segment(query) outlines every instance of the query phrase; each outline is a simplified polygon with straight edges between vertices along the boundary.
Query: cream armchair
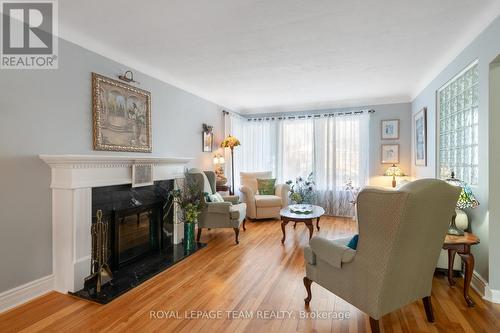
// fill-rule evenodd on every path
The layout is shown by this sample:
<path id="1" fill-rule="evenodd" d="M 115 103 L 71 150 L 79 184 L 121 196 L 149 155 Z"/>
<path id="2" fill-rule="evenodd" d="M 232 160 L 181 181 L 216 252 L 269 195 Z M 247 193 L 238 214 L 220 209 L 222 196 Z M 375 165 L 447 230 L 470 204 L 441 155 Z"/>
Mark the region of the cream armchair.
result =
<path id="1" fill-rule="evenodd" d="M 387 190 L 375 188 L 366 188 L 360 192 L 357 201 L 359 236 L 357 250 L 352 250 L 346 246 L 348 239 L 330 240 L 314 236 L 304 251 L 306 266 L 306 276 L 304 282 L 308 295 L 305 301 L 307 305 L 311 300 L 311 283 L 315 282 L 337 295 L 369 315 L 372 332 L 379 332 L 378 320 L 384 315 L 422 298 L 429 323 L 434 320 L 430 298 L 433 274 L 449 223 L 453 214 L 460 190 L 440 180 L 424 179 L 409 183 L 397 190 Z"/>
<path id="2" fill-rule="evenodd" d="M 257 179 L 268 179 L 272 178 L 272 172 L 268 171 L 263 172 L 240 172 L 240 182 L 241 184 L 240 191 L 242 195 L 242 201 L 246 203 L 247 207 L 246 216 L 252 219 L 257 219 L 280 218 L 280 210 L 288 206 L 288 198 L 289 186 L 285 184 L 279 184 L 275 186 L 275 191 L 274 195 L 260 195 L 258 192 L 258 186 Z"/>
<path id="3" fill-rule="evenodd" d="M 239 234 L 240 226 L 242 226 L 245 231 L 245 219 L 246 207 L 245 203 L 239 203 L 239 198 L 236 196 L 224 196 L 224 202 L 206 202 L 204 196 L 202 196 L 202 209 L 198 221 L 198 228 L 197 241 L 200 241 L 202 230 L 204 228 L 232 228 L 235 233 L 235 240 L 236 244 L 239 244 Z M 189 170 L 188 175 L 189 179 L 187 180 L 196 182 L 201 190 L 210 194 L 214 194 L 216 191 L 215 173 L 212 171 L 202 171 L 194 168 Z"/>

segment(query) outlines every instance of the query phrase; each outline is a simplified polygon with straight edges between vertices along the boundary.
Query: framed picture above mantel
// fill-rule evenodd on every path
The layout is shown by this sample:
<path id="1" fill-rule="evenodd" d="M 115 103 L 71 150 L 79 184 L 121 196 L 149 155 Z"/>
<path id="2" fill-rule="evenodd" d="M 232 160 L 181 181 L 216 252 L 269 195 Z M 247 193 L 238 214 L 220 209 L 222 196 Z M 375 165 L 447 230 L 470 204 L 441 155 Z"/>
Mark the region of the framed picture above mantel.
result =
<path id="1" fill-rule="evenodd" d="M 152 152 L 151 98 L 152 93 L 124 83 L 92 72 L 92 95 L 93 117 L 93 141 L 95 150 L 130 152 L 143 152 L 148 153 Z"/>

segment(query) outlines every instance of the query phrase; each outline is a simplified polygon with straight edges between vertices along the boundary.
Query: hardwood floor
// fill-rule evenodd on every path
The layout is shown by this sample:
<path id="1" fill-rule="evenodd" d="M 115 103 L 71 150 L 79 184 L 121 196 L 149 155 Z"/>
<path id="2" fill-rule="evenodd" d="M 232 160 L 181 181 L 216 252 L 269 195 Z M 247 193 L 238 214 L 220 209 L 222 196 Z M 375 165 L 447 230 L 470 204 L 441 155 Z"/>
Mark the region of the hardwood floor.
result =
<path id="1" fill-rule="evenodd" d="M 240 231 L 240 245 L 234 245 L 234 233 L 232 229 L 204 231 L 201 239 L 209 246 L 105 306 L 98 305 L 54 292 L 48 294 L 0 315 L 0 332 L 148 332 L 152 331 L 177 332 L 370 332 L 368 317 L 355 308 L 316 284 L 312 284 L 313 297 L 308 313 L 305 308 L 303 298 L 307 295 L 302 280 L 304 275 L 303 248 L 308 243 L 308 229 L 302 224 L 298 224 L 295 230 L 288 224 L 286 243 L 282 245 L 280 224 L 276 222 L 248 222 L 246 231 Z M 416 302 L 383 317 L 381 321 L 381 332 L 500 332 L 500 306 L 485 302 L 472 290 L 471 295 L 476 304 L 475 308 L 467 308 L 462 295 L 462 279 L 458 279 L 455 287 L 449 288 L 445 276 L 436 276 L 434 280 L 432 301 L 436 322 L 432 324 L 427 323 L 422 302 Z M 350 219 L 322 218 L 319 234 L 333 238 L 353 233 L 355 225 Z M 292 318 L 280 318 L 264 319 L 265 315 L 280 314 L 272 311 L 290 311 Z M 332 311 L 347 311 L 350 315 L 350 319 L 338 320 L 332 318 Z M 206 315 L 222 315 L 220 319 L 196 318 L 197 310 Z M 229 318 L 227 311 L 234 311 L 233 318 L 253 312 L 253 319 Z M 330 318 L 301 318 L 302 314 L 322 315 Z M 182 319 L 157 317 L 175 314 Z"/>

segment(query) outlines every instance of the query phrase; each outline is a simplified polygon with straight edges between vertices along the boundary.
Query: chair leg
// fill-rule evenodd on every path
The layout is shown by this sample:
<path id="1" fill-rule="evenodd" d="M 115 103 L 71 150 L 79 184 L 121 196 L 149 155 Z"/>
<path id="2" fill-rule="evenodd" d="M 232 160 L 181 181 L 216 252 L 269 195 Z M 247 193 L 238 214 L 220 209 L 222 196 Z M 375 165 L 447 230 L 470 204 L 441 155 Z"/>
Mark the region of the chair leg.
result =
<path id="1" fill-rule="evenodd" d="M 246 231 L 245 222 L 246 224 L 246 217 L 243 221 L 242 226 L 243 226 L 243 230 Z"/>
<path id="2" fill-rule="evenodd" d="M 236 244 L 239 244 L 239 239 L 238 241 L 239 233 L 239 228 L 233 228 L 235 232 L 235 238 Z"/>
<path id="3" fill-rule="evenodd" d="M 379 321 L 380 320 L 375 320 L 374 318 L 370 317 L 369 322 L 370 320 L 370 325 L 372 333 L 378 333 L 380 332 Z"/>
<path id="4" fill-rule="evenodd" d="M 311 288 L 312 280 L 306 277 L 304 277 L 303 280 L 303 282 L 307 292 L 307 296 L 304 300 L 305 304 L 308 306 L 312 298 Z"/>
<path id="5" fill-rule="evenodd" d="M 198 227 L 197 240 L 198 244 L 200 241 L 202 230 L 202 228 Z"/>
<path id="6" fill-rule="evenodd" d="M 427 296 L 422 299 L 426 313 L 427 321 L 431 323 L 435 321 L 435 319 L 433 313 L 432 305 L 430 296 Z"/>

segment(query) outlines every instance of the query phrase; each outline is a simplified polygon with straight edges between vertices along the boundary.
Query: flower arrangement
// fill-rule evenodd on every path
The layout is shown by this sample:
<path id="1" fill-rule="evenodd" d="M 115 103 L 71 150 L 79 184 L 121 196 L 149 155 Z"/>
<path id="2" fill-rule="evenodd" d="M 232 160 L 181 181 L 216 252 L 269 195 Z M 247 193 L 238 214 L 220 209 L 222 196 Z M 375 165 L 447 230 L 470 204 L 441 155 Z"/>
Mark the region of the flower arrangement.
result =
<path id="1" fill-rule="evenodd" d="M 242 144 L 240 142 L 236 137 L 229 135 L 221 142 L 221 143 L 220 147 L 225 148 L 231 148 L 231 149 Z"/>
<path id="2" fill-rule="evenodd" d="M 307 178 L 297 177 L 295 181 L 289 180 L 285 183 L 291 187 L 289 196 L 291 201 L 295 202 L 297 204 L 311 204 L 315 202 L 316 198 L 316 194 L 314 178 L 312 171 Z"/>
<path id="3" fill-rule="evenodd" d="M 352 204 L 356 203 L 358 194 L 359 194 L 360 188 L 358 187 L 354 187 L 351 179 L 349 179 L 347 183 L 345 185 L 345 191 L 350 194 L 350 198 L 349 202 Z"/>
<path id="4" fill-rule="evenodd" d="M 186 173 L 182 187 L 178 189 L 171 190 L 169 193 L 169 202 L 171 202 L 167 215 L 174 204 L 181 208 L 182 220 L 187 223 L 196 223 L 199 215 L 201 211 L 202 197 L 202 192 L 197 184 L 189 178 Z"/>

